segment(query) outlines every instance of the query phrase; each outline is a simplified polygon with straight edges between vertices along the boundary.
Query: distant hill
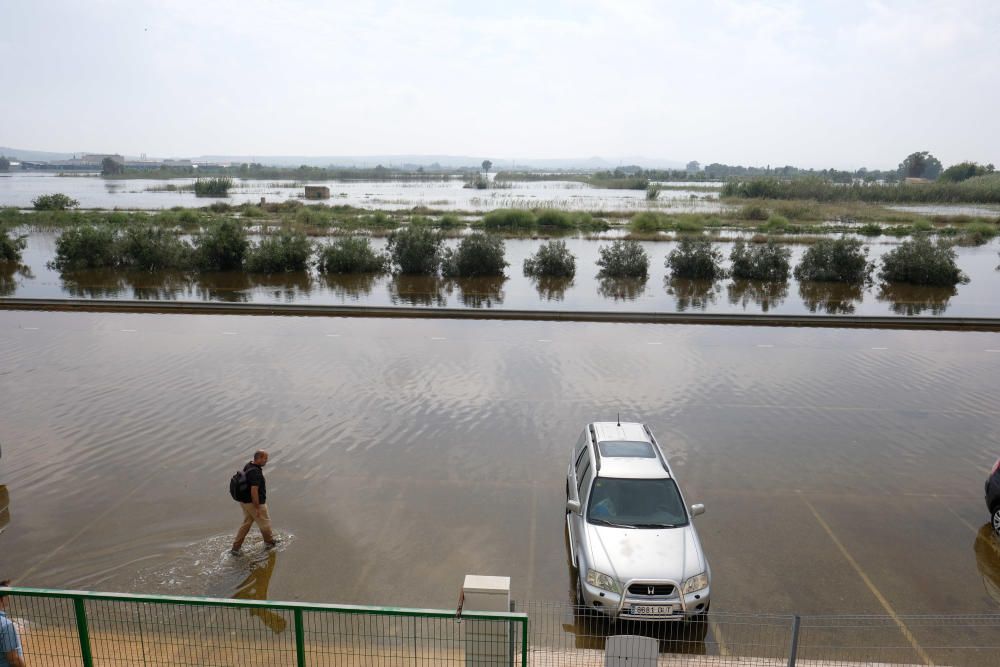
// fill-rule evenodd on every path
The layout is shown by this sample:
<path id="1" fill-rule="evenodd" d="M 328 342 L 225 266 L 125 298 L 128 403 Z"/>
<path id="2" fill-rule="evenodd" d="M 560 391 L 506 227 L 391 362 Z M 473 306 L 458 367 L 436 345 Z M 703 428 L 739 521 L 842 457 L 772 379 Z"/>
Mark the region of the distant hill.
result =
<path id="1" fill-rule="evenodd" d="M 304 165 L 320 167 L 334 166 L 351 167 L 374 167 L 380 164 L 386 167 L 425 166 L 436 164 L 446 168 L 479 167 L 484 159 L 491 159 L 495 169 L 572 169 L 595 170 L 611 169 L 620 165 L 639 165 L 646 168 L 683 168 L 684 163 L 670 160 L 628 157 L 613 160 L 597 156 L 586 158 L 505 158 L 482 156 L 473 156 L 404 154 L 400 155 L 334 156 L 293 156 L 241 155 L 205 155 L 189 157 L 194 161 L 243 163 L 254 162 L 270 166 L 297 166 Z M 68 159 L 86 152 L 100 153 L 115 152 L 112 149 L 72 152 L 52 152 L 29 150 L 0 146 L 0 155 L 31 161 L 56 161 Z M 126 155 L 127 159 L 137 159 L 137 156 Z M 187 156 L 169 156 L 176 159 L 181 159 Z M 151 160 L 162 159 L 157 157 L 146 157 Z"/>

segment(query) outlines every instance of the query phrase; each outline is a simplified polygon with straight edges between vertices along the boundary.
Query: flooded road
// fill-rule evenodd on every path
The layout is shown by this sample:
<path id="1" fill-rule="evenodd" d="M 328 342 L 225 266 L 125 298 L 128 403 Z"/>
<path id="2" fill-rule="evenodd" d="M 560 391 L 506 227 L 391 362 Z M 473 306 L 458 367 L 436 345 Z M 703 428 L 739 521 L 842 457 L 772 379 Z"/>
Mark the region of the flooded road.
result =
<path id="1" fill-rule="evenodd" d="M 564 535 L 564 475 L 569 448 L 586 421 L 615 417 L 647 421 L 664 446 L 690 501 L 706 503 L 708 512 L 696 522 L 713 569 L 713 610 L 885 614 L 880 597 L 899 613 L 997 612 L 998 550 L 982 547 L 983 481 L 999 452 L 1000 422 L 996 393 L 1000 343 L 997 334 L 707 327 L 703 326 L 44 313 L 0 311 L 0 480 L 9 495 L 9 522 L 0 537 L 0 569 L 22 585 L 122 591 L 226 595 L 449 608 L 455 604 L 464 573 L 510 575 L 517 600 L 569 601 L 573 584 Z M 228 477 L 259 447 L 272 452 L 267 472 L 271 516 L 284 544 L 271 556 L 252 541 L 238 558 L 225 553 L 241 515 L 228 494 Z"/>
<path id="2" fill-rule="evenodd" d="M 725 279 L 712 282 L 668 278 L 663 259 L 677 246 L 673 241 L 642 242 L 651 260 L 648 280 L 604 280 L 597 276 L 599 249 L 611 243 L 572 236 L 565 239 L 569 249 L 577 258 L 577 275 L 572 279 L 531 280 L 523 275 L 523 262 L 545 242 L 540 239 L 506 239 L 507 278 L 445 280 L 420 276 L 322 275 L 310 271 L 269 276 L 239 272 L 184 275 L 176 272 L 127 272 L 112 270 L 61 272 L 46 266 L 55 256 L 57 235 L 47 230 L 30 233 L 21 268 L 0 263 L 0 296 L 31 298 L 80 298 L 318 304 L 359 304 L 385 306 L 446 307 L 611 311 L 875 315 L 993 317 L 1000 311 L 1000 276 L 997 240 L 979 247 L 957 247 L 957 264 L 972 280 L 951 288 L 900 285 L 857 287 L 826 283 L 799 283 L 792 277 L 786 284 Z M 865 240 L 873 260 L 898 246 L 899 240 Z M 791 265 L 796 266 L 808 246 L 791 244 Z M 724 256 L 730 255 L 732 241 L 717 243 Z M 385 238 L 372 239 L 373 247 L 384 249 Z M 445 245 L 454 246 L 458 241 L 449 238 Z M 317 239 L 321 245 L 330 239 Z"/>

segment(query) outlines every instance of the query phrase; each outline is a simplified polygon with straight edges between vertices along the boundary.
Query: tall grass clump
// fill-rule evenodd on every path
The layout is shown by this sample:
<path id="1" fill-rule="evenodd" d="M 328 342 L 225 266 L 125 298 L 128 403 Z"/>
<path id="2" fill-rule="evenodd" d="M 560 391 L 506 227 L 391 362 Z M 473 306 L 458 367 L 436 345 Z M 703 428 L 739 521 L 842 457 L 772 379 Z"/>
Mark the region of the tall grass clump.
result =
<path id="1" fill-rule="evenodd" d="M 576 227 L 576 223 L 572 215 L 564 211 L 553 209 L 544 209 L 537 212 L 536 219 L 536 224 L 541 227 L 545 227 L 563 229 L 571 229 Z"/>
<path id="2" fill-rule="evenodd" d="M 536 216 L 530 210 L 518 209 L 497 209 L 486 214 L 483 218 L 483 225 L 486 229 L 497 230 L 508 230 L 513 231 L 534 229 L 536 222 Z"/>
<path id="3" fill-rule="evenodd" d="M 783 282 L 787 280 L 790 268 L 789 263 L 791 251 L 770 241 L 762 245 L 749 245 L 742 239 L 737 239 L 730 254 L 732 278 L 740 279 L 774 281 Z"/>
<path id="4" fill-rule="evenodd" d="M 0 226 L 0 262 L 20 262 L 21 254 L 26 245 L 26 241 L 25 237 L 12 237 L 4 226 Z"/>
<path id="5" fill-rule="evenodd" d="M 758 204 L 748 204 L 741 207 L 737 212 L 737 217 L 742 220 L 759 221 L 765 221 L 769 219 L 770 215 L 767 208 Z"/>
<path id="6" fill-rule="evenodd" d="M 243 226 L 232 220 L 226 220 L 209 225 L 195 240 L 195 248 L 194 259 L 196 266 L 202 270 L 213 271 L 237 270 L 241 268 L 249 247 Z"/>
<path id="7" fill-rule="evenodd" d="M 764 224 L 758 227 L 758 230 L 764 233 L 784 233 L 789 230 L 790 224 L 788 219 L 781 215 L 771 215 Z"/>
<path id="8" fill-rule="evenodd" d="M 139 224 L 125 228 L 117 239 L 119 261 L 120 265 L 146 271 L 154 271 L 166 269 L 185 269 L 192 263 L 192 246 L 167 229 L 148 224 Z"/>
<path id="9" fill-rule="evenodd" d="M 343 237 L 324 247 L 319 250 L 317 266 L 320 273 L 335 274 L 380 274 L 388 271 L 389 257 L 383 252 L 376 252 L 372 247 L 369 239 L 364 237 Z"/>
<path id="10" fill-rule="evenodd" d="M 224 197 L 228 195 L 229 189 L 233 187 L 233 179 L 229 177 L 213 177 L 209 178 L 198 178 L 194 184 L 194 189 L 196 196 L 203 197 Z"/>
<path id="11" fill-rule="evenodd" d="M 284 230 L 277 233 L 266 236 L 249 248 L 245 260 L 246 270 L 253 273 L 264 273 L 269 274 L 308 270 L 309 260 L 313 250 L 312 244 L 303 232 Z"/>
<path id="12" fill-rule="evenodd" d="M 970 245 L 984 245 L 997 235 L 998 229 L 996 225 L 985 222 L 973 222 L 967 224 L 964 228 L 964 232 L 962 243 Z"/>
<path id="13" fill-rule="evenodd" d="M 882 257 L 882 266 L 879 272 L 879 277 L 888 284 L 894 282 L 933 286 L 953 286 L 959 283 L 968 282 L 968 278 L 959 270 L 956 261 L 956 253 L 952 246 L 943 240 L 933 244 L 926 235 L 920 235 L 902 243 Z"/>
<path id="14" fill-rule="evenodd" d="M 445 248 L 442 253 L 441 266 L 442 274 L 446 277 L 462 277 L 503 276 L 508 263 L 505 259 L 505 246 L 502 238 L 494 235 L 475 232 L 461 239 L 456 248 Z"/>
<path id="15" fill-rule="evenodd" d="M 596 263 L 600 267 L 599 276 L 611 278 L 629 277 L 636 278 L 644 278 L 648 277 L 649 258 L 645 250 L 639 242 L 634 240 L 616 240 L 609 246 L 600 246 L 599 251 L 599 258 Z"/>
<path id="16" fill-rule="evenodd" d="M 119 262 L 117 233 L 114 228 L 103 225 L 81 225 L 65 229 L 56 241 L 56 255 L 51 264 L 61 270 L 73 270 L 116 266 Z"/>
<path id="17" fill-rule="evenodd" d="M 538 278 L 543 277 L 555 277 L 572 278 L 575 274 L 576 257 L 567 248 L 565 241 L 554 240 L 541 245 L 535 254 L 526 258 L 523 264 L 523 271 L 525 276 Z"/>
<path id="18" fill-rule="evenodd" d="M 67 210 L 79 206 L 79 201 L 61 193 L 49 194 L 40 195 L 31 200 L 35 210 L 52 211 L 58 211 Z"/>
<path id="19" fill-rule="evenodd" d="M 658 232 L 668 224 L 665 216 L 654 212 L 646 211 L 639 213 L 632 217 L 629 223 L 629 228 L 631 232 L 641 234 L 646 234 Z"/>
<path id="20" fill-rule="evenodd" d="M 671 277 L 695 279 L 714 279 L 724 277 L 725 273 L 721 266 L 722 252 L 707 239 L 701 238 L 683 237 L 677 247 L 669 253 L 665 261 L 665 267 L 669 270 Z"/>
<path id="21" fill-rule="evenodd" d="M 424 227 L 412 227 L 408 226 L 391 233 L 388 238 L 387 248 L 394 270 L 399 273 L 408 274 L 437 274 L 441 261 L 441 247 L 444 239 L 440 232 Z"/>
<path id="22" fill-rule="evenodd" d="M 874 263 L 868 261 L 868 248 L 864 247 L 860 240 L 842 237 L 838 239 L 821 239 L 809 247 L 804 253 L 801 261 L 794 271 L 795 278 L 800 281 L 833 282 L 860 284 L 867 283 L 874 268 Z"/>
<path id="23" fill-rule="evenodd" d="M 660 194 L 661 190 L 660 186 L 653 184 L 649 184 L 646 188 L 646 192 L 645 197 L 647 201 L 653 201 L 657 200 Z"/>

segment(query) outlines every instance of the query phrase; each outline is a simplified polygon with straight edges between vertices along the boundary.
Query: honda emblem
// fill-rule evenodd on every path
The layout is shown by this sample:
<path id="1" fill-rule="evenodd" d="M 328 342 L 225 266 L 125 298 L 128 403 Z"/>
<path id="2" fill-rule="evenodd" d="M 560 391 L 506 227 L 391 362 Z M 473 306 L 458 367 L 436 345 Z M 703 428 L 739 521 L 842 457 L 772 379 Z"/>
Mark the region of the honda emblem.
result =
<path id="1" fill-rule="evenodd" d="M 651 596 L 655 594 L 655 587 L 651 586 L 647 586 L 647 594 Z"/>

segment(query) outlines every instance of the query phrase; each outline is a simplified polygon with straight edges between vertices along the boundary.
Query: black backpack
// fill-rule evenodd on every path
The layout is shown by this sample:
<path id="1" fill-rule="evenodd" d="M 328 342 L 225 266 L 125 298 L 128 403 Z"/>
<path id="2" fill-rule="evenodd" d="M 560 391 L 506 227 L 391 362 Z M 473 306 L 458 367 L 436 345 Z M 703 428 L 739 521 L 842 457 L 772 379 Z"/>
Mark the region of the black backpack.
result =
<path id="1" fill-rule="evenodd" d="M 230 481 L 229 490 L 230 495 L 235 501 L 242 502 L 249 502 L 246 500 L 248 493 L 248 486 L 246 472 L 243 470 L 238 470 L 232 477 Z"/>

